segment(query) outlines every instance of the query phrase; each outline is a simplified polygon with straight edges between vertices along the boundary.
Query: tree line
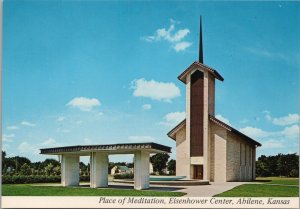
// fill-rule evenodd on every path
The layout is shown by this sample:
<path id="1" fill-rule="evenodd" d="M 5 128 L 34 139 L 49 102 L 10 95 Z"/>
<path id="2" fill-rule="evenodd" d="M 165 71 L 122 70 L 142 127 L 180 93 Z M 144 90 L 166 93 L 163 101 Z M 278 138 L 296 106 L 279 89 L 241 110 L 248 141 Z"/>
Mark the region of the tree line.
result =
<path id="1" fill-rule="evenodd" d="M 295 153 L 291 154 L 278 154 L 273 156 L 269 156 L 261 155 L 256 162 L 256 176 L 264 177 L 269 176 L 276 176 L 295 177 L 299 177 L 299 157 L 300 156 Z"/>
<path id="2" fill-rule="evenodd" d="M 43 161 L 35 162 L 31 162 L 28 158 L 20 156 L 8 157 L 6 156 L 6 152 L 2 150 L 2 175 L 6 175 L 13 176 L 19 175 L 48 176 L 59 176 L 61 173 L 61 165 L 59 161 L 54 159 L 47 159 Z M 153 165 L 153 171 L 163 175 L 163 170 L 167 168 L 171 174 L 175 174 L 175 160 L 172 159 L 168 162 L 170 155 L 163 153 L 159 153 L 153 156 L 149 159 Z M 85 164 L 84 162 L 80 162 L 79 165 L 80 172 L 80 176 L 85 177 L 89 176 L 90 170 L 90 164 Z M 134 163 L 116 162 L 109 162 L 108 169 L 108 174 L 114 166 L 127 166 L 129 169 L 134 167 Z"/>
<path id="3" fill-rule="evenodd" d="M 61 167 L 59 161 L 54 159 L 47 159 L 43 161 L 37 162 L 31 162 L 28 158 L 20 156 L 7 157 L 5 151 L 2 151 L 2 176 L 16 176 L 20 175 L 29 176 L 60 176 L 61 172 Z M 256 176 L 262 177 L 271 176 L 299 177 L 299 155 L 295 154 L 278 154 L 273 156 L 269 156 L 261 155 L 256 162 Z M 173 158 L 169 160 L 170 156 L 166 153 L 159 153 L 150 157 L 150 161 L 152 164 L 154 173 L 162 175 L 165 174 L 166 169 L 168 170 L 170 175 L 175 175 L 176 167 L 176 162 Z M 90 169 L 90 165 L 80 162 L 79 166 L 80 170 L 80 176 L 89 178 Z M 108 173 L 115 165 L 122 166 L 126 166 L 130 168 L 134 167 L 133 163 L 117 162 L 109 162 Z"/>

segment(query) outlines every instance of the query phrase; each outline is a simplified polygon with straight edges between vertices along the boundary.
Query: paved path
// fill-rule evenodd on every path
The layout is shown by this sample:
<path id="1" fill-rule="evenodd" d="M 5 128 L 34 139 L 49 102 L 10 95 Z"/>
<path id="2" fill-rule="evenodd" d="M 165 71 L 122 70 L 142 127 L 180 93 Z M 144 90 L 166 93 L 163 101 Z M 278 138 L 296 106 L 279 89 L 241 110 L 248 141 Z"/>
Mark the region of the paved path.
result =
<path id="1" fill-rule="evenodd" d="M 222 193 L 235 187 L 244 184 L 248 182 L 235 182 L 217 183 L 211 182 L 210 185 L 191 186 L 187 186 L 185 189 L 179 190 L 178 191 L 187 193 L 186 197 L 211 197 L 217 194 Z"/>
<path id="2" fill-rule="evenodd" d="M 166 191 L 181 192 L 188 193 L 184 196 L 189 197 L 211 197 L 217 194 L 222 193 L 235 187 L 244 184 L 255 183 L 253 182 L 234 182 L 218 183 L 210 182 L 210 185 L 185 186 L 174 186 L 154 185 L 150 185 L 150 188 L 147 190 L 162 191 Z M 118 182 L 109 182 L 109 184 L 108 188 L 123 189 L 133 189 L 133 184 L 124 183 Z M 36 184 L 36 186 L 60 186 L 60 183 L 56 184 L 50 183 L 52 184 L 42 184 L 40 185 Z M 79 185 L 83 188 L 89 188 L 89 183 L 82 183 Z"/>
<path id="3" fill-rule="evenodd" d="M 248 182 L 234 182 L 218 183 L 210 182 L 210 185 L 206 185 L 188 186 L 171 186 L 155 185 L 151 185 L 149 189 L 148 190 L 162 191 L 166 191 L 183 192 L 188 193 L 184 196 L 189 197 L 211 197 L 217 194 L 222 193 L 235 187 L 243 184 L 250 183 Z M 109 187 L 114 188 L 132 189 L 133 188 L 132 184 L 119 183 L 113 182 L 109 182 Z"/>

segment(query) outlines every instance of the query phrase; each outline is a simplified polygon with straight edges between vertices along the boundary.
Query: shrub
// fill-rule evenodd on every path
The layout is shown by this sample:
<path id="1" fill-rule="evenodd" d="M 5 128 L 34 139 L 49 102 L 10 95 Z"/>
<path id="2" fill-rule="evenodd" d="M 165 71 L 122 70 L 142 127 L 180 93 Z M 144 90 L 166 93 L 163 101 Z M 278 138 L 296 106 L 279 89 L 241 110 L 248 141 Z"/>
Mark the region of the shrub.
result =
<path id="1" fill-rule="evenodd" d="M 90 181 L 90 176 L 80 176 L 80 181 Z"/>
<path id="2" fill-rule="evenodd" d="M 299 170 L 295 169 L 292 169 L 289 174 L 289 177 L 299 177 Z"/>
<path id="3" fill-rule="evenodd" d="M 35 175 L 15 175 L 11 176 L 6 175 L 2 176 L 2 183 L 5 184 L 18 184 L 37 183 L 60 183 L 61 181 L 61 176 L 57 175 L 53 176 Z M 91 177 L 87 176 L 80 176 L 80 180 L 83 181 L 89 181 Z"/>
<path id="4" fill-rule="evenodd" d="M 33 175 L 17 175 L 9 176 L 6 175 L 2 176 L 2 183 L 5 184 L 16 184 L 33 183 L 56 183 L 61 181 L 61 177 L 59 176 L 51 176 Z"/>
<path id="5" fill-rule="evenodd" d="M 121 174 L 120 172 L 119 174 L 115 174 L 114 177 L 116 179 L 133 179 L 134 178 L 134 174 L 132 173 L 123 173 Z"/>

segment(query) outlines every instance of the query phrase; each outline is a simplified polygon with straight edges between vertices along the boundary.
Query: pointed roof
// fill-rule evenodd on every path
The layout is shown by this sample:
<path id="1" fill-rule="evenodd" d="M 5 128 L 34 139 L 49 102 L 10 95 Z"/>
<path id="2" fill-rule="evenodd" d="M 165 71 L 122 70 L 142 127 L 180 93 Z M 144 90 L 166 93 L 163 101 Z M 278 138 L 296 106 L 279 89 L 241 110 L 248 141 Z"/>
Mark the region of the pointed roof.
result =
<path id="1" fill-rule="evenodd" d="M 232 127 L 218 119 L 214 116 L 209 114 L 209 119 L 216 124 L 224 128 L 230 132 L 237 135 L 241 137 L 250 143 L 259 146 L 261 146 L 261 143 L 260 143 L 244 134 Z M 181 122 L 168 133 L 167 135 L 171 138 L 176 141 L 176 133 L 184 127 L 186 126 L 186 119 L 185 119 Z"/>
<path id="2" fill-rule="evenodd" d="M 186 76 L 190 73 L 196 68 L 202 68 L 206 70 L 210 73 L 216 78 L 221 81 L 224 81 L 224 79 L 216 70 L 205 65 L 197 61 L 196 61 L 190 65 L 186 70 L 181 73 L 178 77 L 179 80 L 186 84 Z"/>

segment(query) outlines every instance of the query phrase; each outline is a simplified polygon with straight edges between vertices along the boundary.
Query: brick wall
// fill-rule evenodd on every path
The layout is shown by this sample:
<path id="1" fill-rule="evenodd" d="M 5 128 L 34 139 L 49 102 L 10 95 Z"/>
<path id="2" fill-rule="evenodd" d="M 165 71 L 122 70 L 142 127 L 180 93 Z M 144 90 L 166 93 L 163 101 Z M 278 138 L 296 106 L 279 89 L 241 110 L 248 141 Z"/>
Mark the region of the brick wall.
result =
<path id="1" fill-rule="evenodd" d="M 186 140 L 186 129 L 185 127 L 176 133 L 176 175 L 181 176 L 185 176 L 188 178 L 190 178 L 190 159 L 189 152 L 186 151 L 190 149 L 190 147 L 189 140 Z"/>

